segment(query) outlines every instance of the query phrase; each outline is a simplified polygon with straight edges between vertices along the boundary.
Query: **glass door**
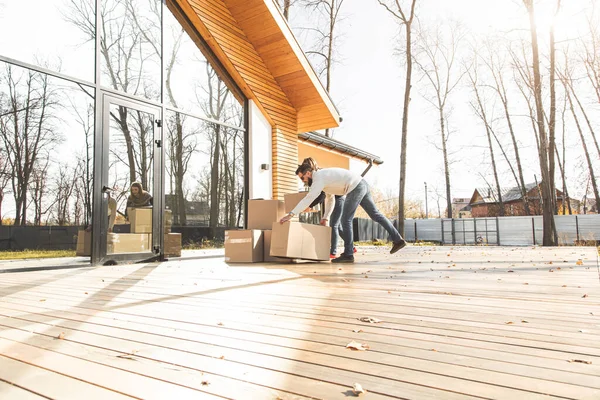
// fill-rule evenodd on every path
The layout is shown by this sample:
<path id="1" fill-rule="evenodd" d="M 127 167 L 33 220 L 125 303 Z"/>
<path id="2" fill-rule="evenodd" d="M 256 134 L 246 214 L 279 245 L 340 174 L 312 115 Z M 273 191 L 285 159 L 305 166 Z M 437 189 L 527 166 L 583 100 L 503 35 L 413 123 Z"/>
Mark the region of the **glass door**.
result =
<path id="1" fill-rule="evenodd" d="M 92 263 L 100 263 L 109 264 L 121 261 L 141 261 L 154 259 L 161 256 L 162 230 L 162 158 L 160 108 L 114 95 L 103 94 L 102 103 L 103 111 L 101 140 L 96 140 L 96 159 L 100 164 L 96 164 L 99 169 L 96 199 L 100 206 L 94 206 L 95 220 L 101 222 L 93 229 L 94 247 Z"/>

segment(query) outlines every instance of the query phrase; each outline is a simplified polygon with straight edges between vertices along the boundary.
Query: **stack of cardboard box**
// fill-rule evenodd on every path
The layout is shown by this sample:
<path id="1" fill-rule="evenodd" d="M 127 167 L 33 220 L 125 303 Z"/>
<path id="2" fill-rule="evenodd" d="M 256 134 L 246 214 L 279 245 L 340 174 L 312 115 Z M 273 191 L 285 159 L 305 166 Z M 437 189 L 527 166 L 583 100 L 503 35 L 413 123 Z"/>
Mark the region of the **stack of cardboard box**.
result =
<path id="1" fill-rule="evenodd" d="M 152 250 L 152 207 L 146 207 L 144 208 L 128 208 L 127 213 L 130 224 L 130 233 L 107 233 L 107 254 L 147 252 Z M 181 256 L 182 241 L 180 233 L 171 233 L 172 219 L 172 214 L 171 210 L 165 210 L 164 215 L 164 233 L 165 255 L 170 256 Z M 91 231 L 82 230 L 78 232 L 76 252 L 77 256 L 91 256 Z"/>
<path id="2" fill-rule="evenodd" d="M 320 261 L 329 260 L 329 252 L 331 232 L 329 227 L 318 225 L 299 223 L 297 216 L 288 223 L 280 224 L 279 221 L 286 213 L 291 211 L 307 193 L 286 194 L 283 201 L 258 199 L 248 200 L 248 230 L 225 231 L 225 261 L 233 263 L 238 262 L 248 263 L 263 262 L 284 262 L 293 259 L 302 259 Z"/>

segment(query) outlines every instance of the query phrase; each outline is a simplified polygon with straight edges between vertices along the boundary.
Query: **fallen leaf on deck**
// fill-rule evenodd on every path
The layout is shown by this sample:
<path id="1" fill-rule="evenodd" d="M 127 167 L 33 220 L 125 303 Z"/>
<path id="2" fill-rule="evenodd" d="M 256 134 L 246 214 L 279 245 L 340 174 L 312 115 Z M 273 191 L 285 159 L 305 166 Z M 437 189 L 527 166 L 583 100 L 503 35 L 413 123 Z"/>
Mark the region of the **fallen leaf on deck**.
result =
<path id="1" fill-rule="evenodd" d="M 579 265 L 577 266 L 583 265 L 583 261 L 580 259 L 578 259 L 576 263 L 576 265 Z"/>
<path id="2" fill-rule="evenodd" d="M 589 295 L 585 294 L 581 297 L 583 298 L 587 298 L 588 296 Z"/>
<path id="3" fill-rule="evenodd" d="M 223 323 L 222 322 L 218 322 L 217 326 L 218 325 L 219 326 L 223 326 Z"/>
<path id="4" fill-rule="evenodd" d="M 224 356 L 220 356 L 219 359 L 223 359 L 226 357 Z"/>
<path id="5" fill-rule="evenodd" d="M 57 336 L 58 339 L 62 339 L 61 340 L 65 338 L 65 334 L 66 333 L 62 332 Z"/>
<path id="6" fill-rule="evenodd" d="M 47 301 L 45 300 L 47 299 L 41 299 L 38 301 L 43 302 Z"/>
<path id="7" fill-rule="evenodd" d="M 366 392 L 359 383 L 355 383 L 353 386 L 353 389 L 352 389 L 355 395 L 359 396 L 359 395 L 364 393 Z"/>
<path id="8" fill-rule="evenodd" d="M 567 287 L 567 285 L 562 285 L 562 287 Z"/>
<path id="9" fill-rule="evenodd" d="M 367 345 L 363 344 L 353 341 L 346 345 L 346 348 L 351 348 L 349 349 L 355 350 L 364 351 L 368 349 L 370 347 Z"/>
<path id="10" fill-rule="evenodd" d="M 584 360 L 576 359 L 571 359 L 567 361 L 570 363 L 576 363 L 593 364 L 591 363 L 593 362 Z"/>
<path id="11" fill-rule="evenodd" d="M 437 350 L 433 348 L 432 347 L 431 351 L 437 352 Z"/>
<path id="12" fill-rule="evenodd" d="M 505 324 L 513 324 L 513 322 L 511 321 L 507 321 L 509 322 L 505 322 Z"/>
<path id="13" fill-rule="evenodd" d="M 207 381 L 203 381 L 200 383 L 204 386 L 207 386 L 211 383 Z"/>
<path id="14" fill-rule="evenodd" d="M 521 320 L 522 323 L 530 323 L 526 320 Z"/>
<path id="15" fill-rule="evenodd" d="M 360 333 L 364 331 L 361 329 L 353 329 L 354 334 L 355 333 Z"/>
<path id="16" fill-rule="evenodd" d="M 365 275 L 364 278 L 368 278 L 368 275 Z"/>
<path id="17" fill-rule="evenodd" d="M 361 317 L 356 319 L 360 320 L 361 322 L 374 323 L 379 323 L 383 321 L 376 318 L 368 317 Z"/>
<path id="18" fill-rule="evenodd" d="M 511 273 L 515 271 L 512 270 L 508 270 L 507 272 Z"/>

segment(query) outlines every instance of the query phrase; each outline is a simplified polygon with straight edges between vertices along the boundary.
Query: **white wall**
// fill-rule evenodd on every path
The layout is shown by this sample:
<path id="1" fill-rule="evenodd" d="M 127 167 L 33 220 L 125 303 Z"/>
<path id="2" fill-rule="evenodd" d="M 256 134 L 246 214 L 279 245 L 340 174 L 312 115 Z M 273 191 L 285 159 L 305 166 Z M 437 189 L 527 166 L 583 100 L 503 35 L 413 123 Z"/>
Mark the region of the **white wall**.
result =
<path id="1" fill-rule="evenodd" d="M 272 127 L 252 100 L 249 100 L 249 180 L 250 184 L 249 191 L 249 199 L 258 198 L 272 199 Z M 261 170 L 261 164 L 268 164 L 269 170 Z"/>

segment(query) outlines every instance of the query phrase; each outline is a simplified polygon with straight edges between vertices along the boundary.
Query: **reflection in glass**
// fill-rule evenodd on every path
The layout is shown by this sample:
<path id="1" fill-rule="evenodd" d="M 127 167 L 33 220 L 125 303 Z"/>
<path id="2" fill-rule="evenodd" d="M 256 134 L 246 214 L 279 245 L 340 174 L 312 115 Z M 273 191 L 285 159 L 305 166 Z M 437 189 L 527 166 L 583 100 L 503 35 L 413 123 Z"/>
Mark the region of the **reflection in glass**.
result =
<path id="1" fill-rule="evenodd" d="M 0 3 L 0 54 L 21 61 L 39 66 L 92 82 L 94 81 L 94 48 L 95 4 L 94 0 L 10 0 Z M 73 18 L 78 15 L 86 15 L 85 20 Z"/>
<path id="2" fill-rule="evenodd" d="M 161 99 L 161 0 L 102 0 L 101 13 L 102 24 L 98 29 L 101 36 L 100 44 L 101 64 L 101 84 L 115 90 L 157 101 Z"/>
<path id="3" fill-rule="evenodd" d="M 164 20 L 164 27 L 165 57 L 164 61 L 165 89 L 165 103 L 169 106 L 201 115 L 237 126 L 243 127 L 243 107 L 240 99 L 236 99 L 223 82 L 218 77 L 215 71 L 193 41 L 170 12 L 166 10 Z M 225 108 L 229 112 L 222 112 Z"/>
<path id="4" fill-rule="evenodd" d="M 113 189 L 109 199 L 109 214 L 111 203 L 119 216 L 111 234 L 110 225 L 107 237 L 107 254 L 146 252 L 150 251 L 152 243 L 153 170 L 154 156 L 153 152 L 154 126 L 155 115 L 149 113 L 120 105 L 110 104 L 110 123 L 108 135 L 109 142 L 108 185 Z M 127 221 L 130 227 L 124 227 L 120 225 L 127 225 Z"/>
<path id="5" fill-rule="evenodd" d="M 0 62 L 0 211 L 4 224 L 26 225 L 90 225 L 92 212 L 94 98 L 93 89 L 9 64 Z"/>
<path id="6" fill-rule="evenodd" d="M 234 227 L 243 225 L 244 149 L 244 132 L 181 114 L 167 111 L 165 138 L 166 142 L 166 187 L 165 202 L 166 208 L 172 210 L 174 226 L 202 226 L 214 228 L 221 227 Z"/>

